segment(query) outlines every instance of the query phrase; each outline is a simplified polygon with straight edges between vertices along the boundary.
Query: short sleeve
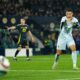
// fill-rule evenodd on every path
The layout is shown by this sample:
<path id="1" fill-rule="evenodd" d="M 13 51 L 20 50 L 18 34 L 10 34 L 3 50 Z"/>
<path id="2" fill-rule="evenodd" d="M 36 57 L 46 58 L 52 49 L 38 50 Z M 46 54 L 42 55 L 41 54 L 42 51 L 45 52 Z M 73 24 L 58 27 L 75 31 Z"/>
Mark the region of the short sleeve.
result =
<path id="1" fill-rule="evenodd" d="M 73 22 L 78 23 L 78 19 L 74 17 Z"/>
<path id="2" fill-rule="evenodd" d="M 29 25 L 26 25 L 27 29 L 27 31 L 30 31 L 30 29 Z"/>
<path id="3" fill-rule="evenodd" d="M 66 18 L 65 15 L 63 18 L 62 16 L 61 23 L 64 22 L 65 22 Z"/>
<path id="4" fill-rule="evenodd" d="M 66 19 L 65 15 L 64 17 L 62 17 L 60 24 L 60 30 L 61 30 L 63 26 Z"/>

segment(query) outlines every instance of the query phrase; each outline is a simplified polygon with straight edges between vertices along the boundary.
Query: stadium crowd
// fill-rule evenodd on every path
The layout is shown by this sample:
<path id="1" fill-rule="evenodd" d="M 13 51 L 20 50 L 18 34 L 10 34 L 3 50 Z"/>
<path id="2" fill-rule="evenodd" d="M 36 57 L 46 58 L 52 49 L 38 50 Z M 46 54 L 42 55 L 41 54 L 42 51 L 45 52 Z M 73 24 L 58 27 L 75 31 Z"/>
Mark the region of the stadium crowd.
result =
<path id="1" fill-rule="evenodd" d="M 66 1 L 60 0 L 0 0 L 0 15 L 18 15 L 23 16 L 21 15 L 27 16 L 25 15 L 30 16 L 51 16 L 62 17 L 60 16 L 64 15 L 64 11 L 66 7 L 71 7 L 74 11 L 76 14 L 76 15 L 79 14 L 80 10 L 79 7 L 80 9 L 80 0 L 64 0 Z"/>

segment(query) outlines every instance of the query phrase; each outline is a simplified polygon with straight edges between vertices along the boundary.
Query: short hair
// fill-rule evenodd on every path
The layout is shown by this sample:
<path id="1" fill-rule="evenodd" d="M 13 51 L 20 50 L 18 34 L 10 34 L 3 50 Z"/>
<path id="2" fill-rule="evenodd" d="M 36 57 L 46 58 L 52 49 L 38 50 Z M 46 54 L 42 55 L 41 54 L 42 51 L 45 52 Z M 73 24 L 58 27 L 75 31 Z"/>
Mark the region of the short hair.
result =
<path id="1" fill-rule="evenodd" d="M 21 19 L 25 20 L 24 16 L 23 18 L 22 16 Z"/>
<path id="2" fill-rule="evenodd" d="M 72 12 L 74 11 L 70 8 L 66 8 L 65 12 Z"/>

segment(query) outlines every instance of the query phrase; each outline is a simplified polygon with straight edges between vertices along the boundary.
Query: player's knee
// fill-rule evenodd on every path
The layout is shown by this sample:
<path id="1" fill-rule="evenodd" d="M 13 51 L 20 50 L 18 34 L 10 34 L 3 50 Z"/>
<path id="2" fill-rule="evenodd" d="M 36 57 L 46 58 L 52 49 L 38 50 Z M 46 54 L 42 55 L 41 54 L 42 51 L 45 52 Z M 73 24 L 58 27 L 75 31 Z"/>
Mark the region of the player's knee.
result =
<path id="1" fill-rule="evenodd" d="M 76 46 L 74 45 L 70 47 L 71 51 L 76 51 Z"/>
<path id="2" fill-rule="evenodd" d="M 57 50 L 57 54 L 60 55 L 61 54 L 61 50 Z"/>
<path id="3" fill-rule="evenodd" d="M 76 51 L 76 48 L 73 48 L 72 51 Z"/>

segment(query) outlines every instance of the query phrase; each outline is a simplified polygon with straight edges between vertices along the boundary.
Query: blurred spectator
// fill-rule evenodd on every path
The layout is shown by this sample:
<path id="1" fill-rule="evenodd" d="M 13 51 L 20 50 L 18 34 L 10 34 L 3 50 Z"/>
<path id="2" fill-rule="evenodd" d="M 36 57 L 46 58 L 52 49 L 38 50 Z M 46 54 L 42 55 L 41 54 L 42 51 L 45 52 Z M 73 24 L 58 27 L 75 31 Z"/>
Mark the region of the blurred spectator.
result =
<path id="1" fill-rule="evenodd" d="M 9 35 L 5 36 L 2 40 L 2 44 L 3 48 L 15 48 L 16 46 L 16 45 L 13 40 L 11 36 Z"/>
<path id="2" fill-rule="evenodd" d="M 54 51 L 53 46 L 53 42 L 51 38 L 51 35 L 47 35 L 49 36 L 45 39 L 44 40 L 44 47 L 45 45 L 44 50 L 44 54 L 51 54 L 52 53 L 53 55 Z"/>
<path id="3" fill-rule="evenodd" d="M 76 29 L 74 29 L 73 32 L 73 36 L 74 40 L 75 40 L 77 53 L 79 53 L 80 49 L 80 32 Z"/>
<path id="4" fill-rule="evenodd" d="M 50 31 L 53 32 L 54 30 L 55 25 L 52 21 L 50 24 Z"/>
<path id="5" fill-rule="evenodd" d="M 74 39 L 76 44 L 77 53 L 79 53 L 80 51 L 80 33 L 78 33 L 75 37 Z"/>

